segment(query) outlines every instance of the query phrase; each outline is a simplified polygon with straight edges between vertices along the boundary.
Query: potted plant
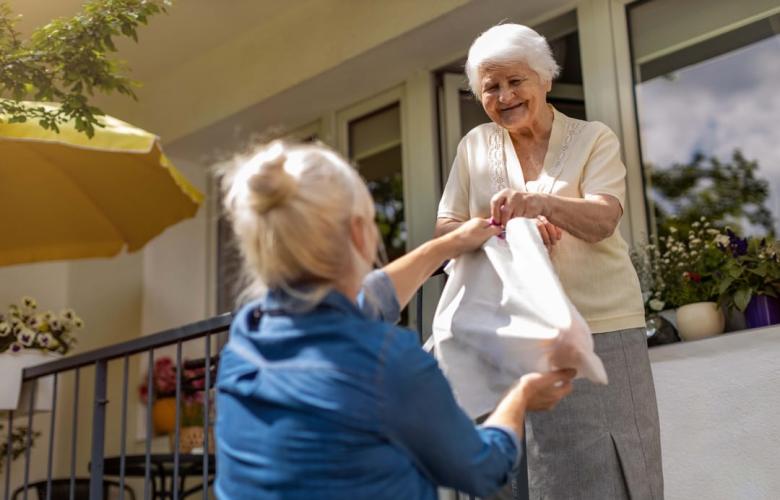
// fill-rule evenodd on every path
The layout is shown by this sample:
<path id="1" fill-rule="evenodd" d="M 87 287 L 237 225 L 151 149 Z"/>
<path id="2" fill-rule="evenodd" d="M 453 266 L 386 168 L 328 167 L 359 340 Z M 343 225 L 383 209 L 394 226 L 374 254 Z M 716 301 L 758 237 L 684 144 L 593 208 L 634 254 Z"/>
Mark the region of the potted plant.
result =
<path id="1" fill-rule="evenodd" d="M 630 253 L 631 259 L 639 279 L 645 310 L 647 342 L 649 346 L 667 344 L 679 341 L 674 320 L 674 309 L 668 308 L 665 296 L 666 288 L 662 273 L 663 269 L 660 250 L 656 244 L 641 244 L 633 247 Z"/>
<path id="2" fill-rule="evenodd" d="M 716 302 L 718 295 L 718 278 L 728 258 L 727 254 L 719 247 L 718 242 L 723 235 L 718 229 L 712 228 L 709 222 L 703 219 L 692 223 L 689 230 L 684 233 L 678 232 L 674 226 L 669 227 L 669 235 L 660 239 L 661 250 L 658 262 L 659 279 L 664 285 L 662 297 L 665 305 L 676 307 L 676 327 L 683 340 L 694 340 L 722 333 L 725 325 L 725 318 L 721 309 Z"/>
<path id="3" fill-rule="evenodd" d="M 139 395 L 143 404 L 148 405 L 149 399 L 153 401 L 151 410 L 153 430 L 156 435 L 168 434 L 175 430 L 176 418 L 176 369 L 170 357 L 164 356 L 155 360 L 152 370 L 152 395 L 147 384 L 148 374 L 144 376 L 143 380 L 139 387 Z"/>
<path id="4" fill-rule="evenodd" d="M 154 433 L 158 435 L 174 433 L 176 422 L 176 387 L 177 369 L 170 357 L 165 356 L 157 359 L 153 368 L 152 379 L 154 388 L 152 410 L 152 420 Z M 180 431 L 180 439 L 184 439 L 184 433 L 198 432 L 190 430 L 184 431 L 188 427 L 200 427 L 200 445 L 202 446 L 202 433 L 203 417 L 202 410 L 205 379 L 205 372 L 204 368 L 186 369 L 188 363 L 185 359 L 180 385 L 180 409 L 179 413 Z M 139 394 L 142 402 L 148 405 L 149 393 L 145 376 L 139 387 Z M 187 436 L 188 443 L 193 440 Z"/>
<path id="5" fill-rule="evenodd" d="M 59 314 L 52 311 L 40 312 L 36 300 L 31 297 L 23 297 L 18 304 L 11 304 L 5 313 L 0 313 L 0 372 L 3 382 L 0 392 L 0 410 L 16 410 L 22 397 L 21 376 L 24 368 L 50 361 L 52 356 L 60 356 L 66 354 L 77 344 L 73 332 L 84 327 L 84 323 L 72 309 L 64 309 Z M 37 401 L 50 401 L 50 396 L 44 397 L 51 392 L 51 378 L 38 381 Z"/>
<path id="6" fill-rule="evenodd" d="M 718 241 L 723 253 L 729 257 L 723 268 L 718 286 L 719 302 L 726 307 L 744 312 L 746 325 L 750 328 L 762 327 L 780 323 L 780 248 L 777 242 L 759 238 L 741 238 L 729 229 Z"/>

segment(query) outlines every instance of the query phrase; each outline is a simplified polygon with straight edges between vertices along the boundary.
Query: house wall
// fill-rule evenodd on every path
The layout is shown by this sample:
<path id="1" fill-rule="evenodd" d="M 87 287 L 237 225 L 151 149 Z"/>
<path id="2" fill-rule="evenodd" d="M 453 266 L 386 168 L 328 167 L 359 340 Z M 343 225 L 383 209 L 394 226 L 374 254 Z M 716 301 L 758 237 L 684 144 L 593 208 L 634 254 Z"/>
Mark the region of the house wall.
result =
<path id="1" fill-rule="evenodd" d="M 36 298 L 41 309 L 58 311 L 66 307 L 73 308 L 85 322 L 85 328 L 77 333 L 78 343 L 73 352 L 78 353 L 136 338 L 141 330 L 142 255 L 138 253 L 109 259 L 94 259 L 64 263 L 46 263 L 0 268 L 0 304 L 5 305 L 19 300 L 21 295 L 30 295 Z M 53 469 L 55 476 L 63 476 L 69 473 L 72 413 L 74 395 L 73 374 L 69 373 L 60 377 L 57 405 Z M 90 445 L 93 369 L 88 368 L 81 370 L 77 444 L 77 475 L 86 476 Z M 34 415 L 33 428 L 42 433 L 31 453 L 30 479 L 35 480 L 45 477 L 48 452 L 50 413 L 42 412 Z M 109 417 L 106 423 L 107 449 L 119 449 L 119 404 L 109 405 Z M 108 385 L 109 394 L 121 394 L 121 368 L 117 362 L 110 366 Z M 23 458 L 13 463 L 11 487 L 21 484 L 23 476 Z M 14 426 L 26 425 L 26 417 L 15 418 Z"/>

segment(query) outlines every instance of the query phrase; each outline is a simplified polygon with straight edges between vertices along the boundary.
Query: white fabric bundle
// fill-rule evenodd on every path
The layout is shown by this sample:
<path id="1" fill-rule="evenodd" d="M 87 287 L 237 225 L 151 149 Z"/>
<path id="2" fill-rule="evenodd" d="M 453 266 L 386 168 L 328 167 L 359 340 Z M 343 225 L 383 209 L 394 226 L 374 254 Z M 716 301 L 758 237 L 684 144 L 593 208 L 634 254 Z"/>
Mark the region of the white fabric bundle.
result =
<path id="1" fill-rule="evenodd" d="M 601 361 L 593 351 L 593 340 L 587 324 L 565 295 L 533 219 L 514 218 L 508 223 L 505 240 L 493 236 L 480 251 L 461 256 L 447 266 L 449 276 L 435 314 L 433 325 L 435 353 L 441 367 L 451 384 L 460 404 L 473 419 L 493 410 L 503 395 L 520 376 L 530 372 L 543 372 L 559 368 L 576 368 L 580 377 L 585 377 L 596 383 L 607 384 L 607 376 Z"/>

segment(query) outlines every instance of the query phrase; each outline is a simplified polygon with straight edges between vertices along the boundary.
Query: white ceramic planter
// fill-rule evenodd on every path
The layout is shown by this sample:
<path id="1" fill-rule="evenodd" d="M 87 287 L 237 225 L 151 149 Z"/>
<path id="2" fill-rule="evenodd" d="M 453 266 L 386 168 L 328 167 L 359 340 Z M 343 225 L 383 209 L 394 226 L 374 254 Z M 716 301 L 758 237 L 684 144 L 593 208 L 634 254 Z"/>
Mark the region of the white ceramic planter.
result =
<path id="1" fill-rule="evenodd" d="M 677 309 L 676 316 L 676 320 L 678 332 L 681 338 L 687 341 L 696 340 L 721 334 L 724 330 L 725 324 L 725 318 L 722 311 L 715 302 L 699 302 L 682 306 Z"/>
<path id="2" fill-rule="evenodd" d="M 34 409 L 40 411 L 50 411 L 53 391 L 53 376 L 44 377 L 34 382 L 22 385 L 22 372 L 24 368 L 48 362 L 57 359 L 61 355 L 29 350 L 23 350 L 18 353 L 7 353 L 0 354 L 0 401 L 0 411 L 7 410 L 26 412 L 29 407 L 30 398 L 32 394 L 33 385 L 36 384 Z"/>

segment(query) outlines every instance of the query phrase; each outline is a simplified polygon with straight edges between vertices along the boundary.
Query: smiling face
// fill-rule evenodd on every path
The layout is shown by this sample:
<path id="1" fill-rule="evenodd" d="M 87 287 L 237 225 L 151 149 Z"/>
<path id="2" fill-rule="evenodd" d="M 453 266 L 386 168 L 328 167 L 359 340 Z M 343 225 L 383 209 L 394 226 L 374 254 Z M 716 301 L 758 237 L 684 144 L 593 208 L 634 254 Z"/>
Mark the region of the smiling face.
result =
<path id="1" fill-rule="evenodd" d="M 480 72 L 480 93 L 479 97 L 485 111 L 492 121 L 512 132 L 530 128 L 546 108 L 546 94 L 551 88 L 551 82 L 542 80 L 526 63 L 519 62 L 505 65 L 493 65 L 482 68 Z"/>

